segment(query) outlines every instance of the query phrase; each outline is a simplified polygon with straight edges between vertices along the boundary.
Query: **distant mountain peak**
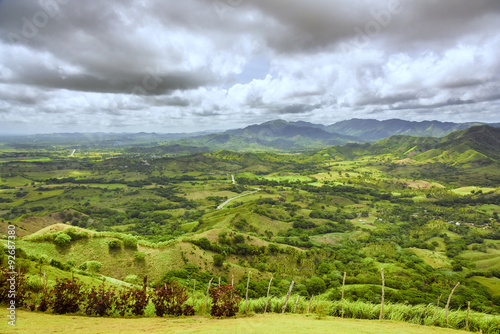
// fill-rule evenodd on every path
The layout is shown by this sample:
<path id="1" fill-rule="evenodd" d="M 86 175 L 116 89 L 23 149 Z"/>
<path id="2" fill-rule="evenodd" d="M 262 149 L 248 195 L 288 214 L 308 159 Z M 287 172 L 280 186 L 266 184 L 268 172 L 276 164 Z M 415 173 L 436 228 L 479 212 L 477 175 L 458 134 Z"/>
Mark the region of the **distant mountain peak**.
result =
<path id="1" fill-rule="evenodd" d="M 398 119 L 390 119 L 381 121 L 373 119 L 355 119 L 343 121 L 328 126 L 327 131 L 335 132 L 344 135 L 348 135 L 370 141 L 374 141 L 389 137 L 393 135 L 406 135 L 422 137 L 442 137 L 452 132 L 465 129 L 478 125 L 482 125 L 482 123 L 473 122 L 465 123 L 459 123 L 435 121 L 409 121 Z"/>

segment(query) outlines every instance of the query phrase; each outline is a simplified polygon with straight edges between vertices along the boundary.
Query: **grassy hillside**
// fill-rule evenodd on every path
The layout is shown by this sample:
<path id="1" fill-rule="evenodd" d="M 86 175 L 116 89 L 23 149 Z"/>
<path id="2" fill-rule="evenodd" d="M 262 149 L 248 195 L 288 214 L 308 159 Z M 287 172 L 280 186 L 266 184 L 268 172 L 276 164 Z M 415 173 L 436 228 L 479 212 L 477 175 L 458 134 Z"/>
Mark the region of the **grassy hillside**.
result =
<path id="1" fill-rule="evenodd" d="M 211 279 L 225 284 L 233 282 L 240 294 L 245 294 L 247 279 L 250 275 L 249 296 L 253 301 L 266 296 L 269 280 L 273 276 L 270 293 L 273 298 L 281 298 L 294 280 L 293 293 L 308 298 L 319 295 L 332 303 L 340 300 L 344 271 L 346 276 L 345 297 L 347 301 L 379 304 L 381 297 L 381 268 L 385 273 L 385 299 L 389 304 L 434 305 L 441 296 L 441 305 L 457 282 L 461 283 L 449 305 L 453 310 L 466 308 L 470 300 L 472 310 L 493 314 L 500 312 L 495 279 L 500 278 L 500 252 L 499 189 L 496 149 L 497 130 L 486 127 L 470 129 L 441 138 L 393 137 L 373 144 L 352 144 L 301 153 L 240 153 L 226 150 L 173 157 L 159 151 L 113 149 L 82 152 L 75 155 L 57 148 L 10 150 L 0 151 L 0 226 L 6 235 L 8 226 L 15 226 L 19 265 L 27 269 L 31 279 L 41 281 L 44 269 L 50 284 L 72 273 L 93 284 L 105 279 L 110 284 L 139 283 L 144 275 L 153 283 L 176 281 L 191 288 L 196 280 L 196 293 L 203 295 Z M 7 239 L 3 236 L 0 262 L 6 263 Z"/>

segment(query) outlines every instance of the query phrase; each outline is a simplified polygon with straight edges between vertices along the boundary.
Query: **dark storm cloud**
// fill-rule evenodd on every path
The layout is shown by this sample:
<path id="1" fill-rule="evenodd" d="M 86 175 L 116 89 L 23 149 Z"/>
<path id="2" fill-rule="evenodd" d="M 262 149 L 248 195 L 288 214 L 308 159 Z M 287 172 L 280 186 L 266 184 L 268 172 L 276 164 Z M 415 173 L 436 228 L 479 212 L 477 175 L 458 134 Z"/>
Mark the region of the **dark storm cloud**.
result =
<path id="1" fill-rule="evenodd" d="M 391 95 L 382 97 L 374 95 L 371 95 L 367 93 L 362 95 L 362 98 L 359 99 L 356 104 L 357 106 L 370 105 L 391 105 L 400 102 L 411 101 L 415 100 L 419 98 L 419 92 L 412 92 L 410 93 L 404 93 Z"/>
<path id="2" fill-rule="evenodd" d="M 161 95 L 174 90 L 181 90 L 195 88 L 207 83 L 208 80 L 192 73 L 170 73 L 166 75 L 160 74 L 138 73 L 122 73 L 118 76 L 112 76 L 95 73 L 89 73 L 62 75 L 58 71 L 53 71 L 46 69 L 38 68 L 33 71 L 20 71 L 18 77 L 13 79 L 12 82 L 54 89 L 64 89 L 85 92 L 114 93 L 128 93 L 142 95 Z"/>
<path id="3" fill-rule="evenodd" d="M 334 1 L 324 0 L 311 1 L 293 0 L 256 0 L 248 3 L 249 6 L 254 6 L 271 18 L 271 25 L 274 26 L 273 34 L 269 34 L 265 37 L 270 46 L 279 51 L 286 52 L 310 52 L 329 48 L 351 40 L 379 39 L 387 40 L 385 46 L 397 49 L 408 47 L 420 42 L 432 43 L 427 46 L 440 47 L 449 43 L 453 43 L 460 37 L 481 29 L 490 30 L 490 34 L 495 34 L 498 27 L 498 17 L 500 13 L 500 2 L 493 0 L 429 0 L 425 1 L 407 0 L 389 0 L 385 1 L 365 0 Z"/>
<path id="4" fill-rule="evenodd" d="M 154 105 L 159 106 L 169 106 L 186 107 L 190 105 L 190 101 L 186 99 L 181 98 L 177 96 L 173 96 L 173 97 L 168 96 L 166 97 L 159 97 L 155 98 L 154 103 Z"/>
<path id="5" fill-rule="evenodd" d="M 171 124 L 171 119 L 184 126 L 229 127 L 242 121 L 255 122 L 277 116 L 292 119 L 336 121 L 351 116 L 362 117 L 373 112 L 379 115 L 401 111 L 401 118 L 410 117 L 438 108 L 463 118 L 488 117 L 495 114 L 500 93 L 500 60 L 497 55 L 500 44 L 500 1 L 494 0 L 246 0 L 236 1 L 222 0 L 144 1 L 122 0 L 3 0 L 0 4 L 0 129 L 23 119 L 26 124 L 43 121 L 55 129 L 65 123 L 105 128 L 145 125 L 143 130 L 165 130 L 161 123 Z M 39 117 L 40 113 L 57 114 L 57 118 Z M 210 125 L 210 117 L 220 123 Z"/>
<path id="6" fill-rule="evenodd" d="M 147 94 L 161 94 L 177 89 L 190 89 L 202 86 L 214 79 L 214 74 L 203 68 L 183 70 L 175 69 L 175 61 L 182 61 L 182 54 L 171 48 L 164 48 L 164 55 L 159 50 L 161 46 L 155 45 L 145 37 L 154 38 L 154 30 L 141 36 L 140 29 L 153 21 L 161 20 L 161 17 L 132 1 L 69 1 L 43 0 L 38 3 L 34 1 L 6 1 L 0 11 L 0 38 L 6 43 L 27 47 L 35 52 L 48 54 L 54 57 L 54 63 L 65 63 L 79 67 L 79 73 L 66 73 L 62 76 L 57 68 L 49 68 L 42 63 L 22 64 L 18 69 L 14 82 L 51 88 L 57 88 L 88 92 L 130 93 Z M 158 66 L 166 60 L 171 60 L 174 66 Z"/>
<path id="7" fill-rule="evenodd" d="M 455 106 L 474 103 L 476 101 L 468 100 L 462 100 L 458 98 L 451 98 L 445 101 L 428 105 L 423 105 L 417 102 L 410 102 L 398 104 L 397 106 L 392 106 L 388 109 L 395 110 L 413 110 L 434 108 L 439 108 L 449 106 Z"/>
<path id="8" fill-rule="evenodd" d="M 290 105 L 282 108 L 276 112 L 279 114 L 300 114 L 309 112 L 315 109 L 317 109 L 321 107 L 319 104 L 315 105 L 293 104 L 295 105 Z"/>

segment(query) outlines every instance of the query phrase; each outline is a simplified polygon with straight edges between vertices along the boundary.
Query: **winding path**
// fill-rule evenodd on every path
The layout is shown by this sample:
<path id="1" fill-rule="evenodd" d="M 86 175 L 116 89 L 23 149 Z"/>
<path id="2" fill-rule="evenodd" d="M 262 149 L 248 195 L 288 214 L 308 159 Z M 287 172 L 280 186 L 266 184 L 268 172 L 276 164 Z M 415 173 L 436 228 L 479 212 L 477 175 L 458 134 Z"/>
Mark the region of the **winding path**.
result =
<path id="1" fill-rule="evenodd" d="M 239 195 L 229 199 L 224 202 L 217 207 L 217 209 L 222 209 L 226 204 L 235 199 L 249 195 L 256 193 L 262 189 L 258 188 L 253 188 L 251 189 L 256 189 L 256 191 L 251 192 L 244 194 Z M 231 175 L 233 184 L 237 184 L 235 182 L 234 175 Z"/>
<path id="2" fill-rule="evenodd" d="M 252 188 L 257 190 L 252 192 L 251 192 L 234 197 L 227 200 L 218 206 L 217 209 L 222 209 L 226 204 L 235 199 L 249 195 L 256 193 L 262 189 L 258 188 L 254 188 Z"/>

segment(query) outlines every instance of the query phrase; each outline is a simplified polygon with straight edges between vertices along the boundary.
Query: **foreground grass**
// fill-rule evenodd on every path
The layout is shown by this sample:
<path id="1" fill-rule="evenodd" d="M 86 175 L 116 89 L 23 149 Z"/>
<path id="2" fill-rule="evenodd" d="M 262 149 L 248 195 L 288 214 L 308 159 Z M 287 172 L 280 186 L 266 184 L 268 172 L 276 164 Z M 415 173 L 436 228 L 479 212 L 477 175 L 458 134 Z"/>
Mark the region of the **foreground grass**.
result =
<path id="1" fill-rule="evenodd" d="M 257 333 L 261 334 L 292 333 L 336 333 L 359 334 L 366 333 L 374 334 L 381 333 L 430 334 L 444 334 L 461 333 L 462 331 L 417 325 L 392 321 L 345 319 L 330 317 L 325 317 L 321 319 L 314 315 L 273 314 L 259 315 L 229 319 L 219 319 L 207 317 L 167 318 L 103 318 L 66 315 L 54 315 L 50 314 L 17 310 L 17 320 L 15 328 L 7 324 L 6 309 L 2 308 L 0 312 L 0 333 L 70 333 L 74 334 L 83 333 L 203 333 Z"/>

